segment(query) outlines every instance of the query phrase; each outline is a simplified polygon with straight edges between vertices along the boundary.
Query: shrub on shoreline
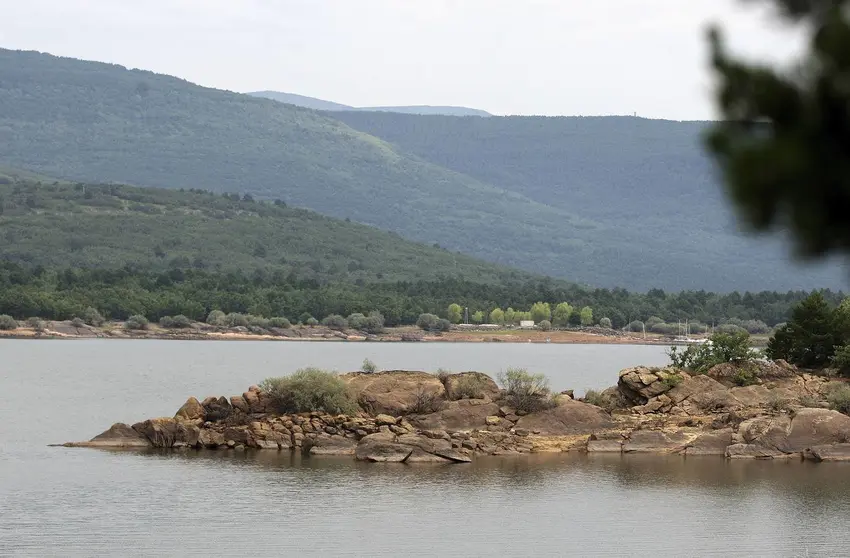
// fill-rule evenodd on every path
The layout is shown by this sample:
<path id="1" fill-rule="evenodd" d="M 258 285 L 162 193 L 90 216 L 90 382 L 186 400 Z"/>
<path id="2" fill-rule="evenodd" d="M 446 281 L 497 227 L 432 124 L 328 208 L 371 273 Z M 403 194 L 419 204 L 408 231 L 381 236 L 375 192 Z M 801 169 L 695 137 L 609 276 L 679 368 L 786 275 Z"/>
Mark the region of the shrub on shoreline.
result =
<path id="1" fill-rule="evenodd" d="M 487 382 L 479 376 L 474 374 L 468 374 L 460 377 L 457 381 L 454 390 L 454 396 L 459 399 L 479 399 L 483 398 L 487 388 Z"/>
<path id="2" fill-rule="evenodd" d="M 499 373 L 498 379 L 506 391 L 506 397 L 509 404 L 518 411 L 530 413 L 552 408 L 554 404 L 551 397 L 548 378 L 543 374 L 532 374 L 521 368 L 508 368 L 505 372 Z"/>
<path id="3" fill-rule="evenodd" d="M 159 321 L 160 326 L 170 329 L 186 329 L 192 327 L 192 320 L 181 314 L 173 317 L 169 316 L 162 317 Z"/>
<path id="4" fill-rule="evenodd" d="M 11 316 L 3 314 L 5 315 L 0 315 L 0 330 L 4 330 L 8 331 L 18 329 L 18 324 Z"/>
<path id="5" fill-rule="evenodd" d="M 146 317 L 142 315 L 131 315 L 126 321 L 123 328 L 130 330 L 147 330 L 149 323 Z"/>
<path id="6" fill-rule="evenodd" d="M 280 413 L 294 413 L 320 411 L 332 414 L 354 415 L 360 410 L 344 380 L 334 373 L 316 368 L 303 368 L 288 376 L 266 379 L 260 385 L 261 390 L 270 395 Z"/>
<path id="7" fill-rule="evenodd" d="M 346 319 L 340 315 L 335 314 L 331 314 L 322 320 L 322 325 L 332 330 L 340 331 L 344 331 L 348 326 Z"/>
<path id="8" fill-rule="evenodd" d="M 96 327 L 100 327 L 105 323 L 105 319 L 96 308 L 92 307 L 88 307 L 83 313 L 82 320 L 87 324 Z"/>
<path id="9" fill-rule="evenodd" d="M 208 315 L 206 321 L 207 324 L 220 327 L 225 326 L 225 322 L 226 314 L 219 310 L 212 310 Z"/>

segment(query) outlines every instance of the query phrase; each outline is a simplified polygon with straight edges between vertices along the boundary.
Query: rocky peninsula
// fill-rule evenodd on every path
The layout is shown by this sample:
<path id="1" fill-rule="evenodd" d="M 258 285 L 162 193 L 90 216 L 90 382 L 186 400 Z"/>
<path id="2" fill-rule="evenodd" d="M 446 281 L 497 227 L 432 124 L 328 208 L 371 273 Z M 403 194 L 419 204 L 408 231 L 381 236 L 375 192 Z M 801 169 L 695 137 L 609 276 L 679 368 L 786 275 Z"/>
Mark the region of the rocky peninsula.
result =
<path id="1" fill-rule="evenodd" d="M 545 408 L 528 413 L 511 406 L 511 400 L 490 376 L 476 372 L 436 375 L 424 372 L 390 371 L 342 375 L 362 411 L 346 415 L 332 415 L 322 412 L 280 414 L 272 397 L 256 385 L 233 397 L 189 398 L 173 417 L 148 419 L 132 425 L 118 423 L 89 441 L 62 444 L 71 447 L 239 451 L 296 451 L 310 456 L 343 455 L 362 461 L 417 463 L 462 463 L 488 455 L 520 455 L 535 452 L 641 453 L 724 456 L 731 459 L 802 459 L 818 461 L 850 461 L 850 416 L 828 408 L 828 393 L 842 382 L 798 369 L 784 362 L 753 361 L 742 365 L 725 363 L 697 376 L 678 369 L 637 367 L 620 371 L 617 386 L 577 401 L 569 391 L 548 398 Z M 751 385 L 739 386 L 743 371 Z M 471 398 L 466 387 L 471 384 L 478 387 Z"/>

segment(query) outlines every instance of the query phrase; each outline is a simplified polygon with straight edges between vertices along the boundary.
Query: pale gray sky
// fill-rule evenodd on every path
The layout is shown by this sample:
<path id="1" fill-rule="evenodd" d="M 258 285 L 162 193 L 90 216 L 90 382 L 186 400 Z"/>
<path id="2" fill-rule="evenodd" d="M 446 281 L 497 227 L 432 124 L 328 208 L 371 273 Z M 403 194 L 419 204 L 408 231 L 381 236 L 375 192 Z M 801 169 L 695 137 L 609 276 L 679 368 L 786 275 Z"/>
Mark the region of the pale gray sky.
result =
<path id="1" fill-rule="evenodd" d="M 763 10 L 743 9 L 737 0 L 24 0 L 0 0 L 0 47 L 31 50 L 114 63 L 178 76 L 199 84 L 238 91 L 271 89 L 318 97 L 352 105 L 465 105 L 500 114 L 594 115 L 636 113 L 651 118 L 700 119 L 713 117 L 703 32 L 708 21 L 724 23 L 735 48 L 754 57 L 780 59 L 794 52 L 799 41 Z"/>

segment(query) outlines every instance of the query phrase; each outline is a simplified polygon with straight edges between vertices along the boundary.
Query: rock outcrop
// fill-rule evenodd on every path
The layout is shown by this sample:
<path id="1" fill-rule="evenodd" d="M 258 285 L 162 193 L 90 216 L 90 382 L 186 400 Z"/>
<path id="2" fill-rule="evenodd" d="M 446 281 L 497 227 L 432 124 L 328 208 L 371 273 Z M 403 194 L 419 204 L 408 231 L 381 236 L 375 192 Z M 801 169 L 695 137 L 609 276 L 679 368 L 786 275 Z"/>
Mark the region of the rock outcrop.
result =
<path id="1" fill-rule="evenodd" d="M 585 451 L 589 453 L 640 453 L 725 456 L 731 459 L 808 459 L 816 461 L 850 461 L 850 416 L 824 408 L 829 379 L 797 371 L 789 376 L 789 365 L 781 363 L 760 364 L 754 385 L 736 386 L 744 375 L 732 365 L 715 366 L 709 375 L 692 375 L 672 369 L 629 368 L 620 373 L 618 385 L 603 392 L 615 414 L 573 398 L 569 391 L 552 398 L 552 406 L 534 413 L 519 413 L 509 405 L 496 385 L 474 372 L 440 378 L 423 372 L 356 373 L 344 376 L 365 410 L 355 416 L 321 413 L 279 414 L 270 397 L 255 385 L 239 396 L 187 400 L 174 417 L 148 419 L 130 426 L 119 423 L 87 442 L 65 444 L 70 446 L 108 448 L 186 448 L 228 450 L 298 451 L 308 456 L 339 455 L 373 463 L 463 463 L 483 455 L 514 455 L 535 452 Z M 457 387 L 467 380 L 482 388 L 472 399 L 468 389 Z"/>
<path id="2" fill-rule="evenodd" d="M 395 371 L 386 371 L 374 373 L 357 373 L 347 374 L 342 376 L 357 396 L 358 401 L 364 409 L 371 413 L 378 414 L 382 413 L 397 416 L 416 410 L 417 405 L 425 398 L 432 398 L 438 400 L 446 400 L 446 391 L 444 385 L 436 376 L 423 372 Z"/>

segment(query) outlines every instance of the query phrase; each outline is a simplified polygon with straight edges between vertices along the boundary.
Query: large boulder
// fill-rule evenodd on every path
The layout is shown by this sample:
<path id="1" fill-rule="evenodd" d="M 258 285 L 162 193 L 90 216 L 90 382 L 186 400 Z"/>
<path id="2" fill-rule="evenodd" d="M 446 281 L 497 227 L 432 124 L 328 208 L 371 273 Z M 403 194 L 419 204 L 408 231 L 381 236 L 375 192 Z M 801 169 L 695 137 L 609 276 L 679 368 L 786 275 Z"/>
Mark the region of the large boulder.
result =
<path id="1" fill-rule="evenodd" d="M 622 449 L 624 453 L 667 453 L 683 451 L 690 440 L 690 438 L 681 432 L 674 432 L 670 433 L 654 430 L 637 430 L 629 434 L 623 445 Z"/>
<path id="2" fill-rule="evenodd" d="M 661 369 L 641 367 L 623 369 L 619 375 L 618 388 L 625 398 L 633 404 L 638 405 L 646 404 L 648 400 L 669 391 L 686 376 L 683 372 L 673 369 Z"/>
<path id="3" fill-rule="evenodd" d="M 836 411 L 825 409 L 805 408 L 797 411 L 792 419 L 787 441 L 788 447 L 795 452 L 801 452 L 810 447 L 831 444 L 850 443 L 850 417 Z"/>
<path id="4" fill-rule="evenodd" d="M 320 436 L 303 445 L 302 449 L 305 454 L 314 455 L 354 455 L 357 446 L 357 442 L 350 438 L 346 438 L 338 435 L 336 436 Z"/>
<path id="5" fill-rule="evenodd" d="M 464 372 L 447 376 L 444 380 L 444 386 L 449 400 L 456 400 L 464 398 L 475 399 L 481 398 L 495 400 L 499 399 L 501 392 L 499 387 L 491 377 L 485 374 L 477 372 Z"/>
<path id="6" fill-rule="evenodd" d="M 837 461 L 850 462 L 850 443 L 842 443 L 840 444 L 814 446 L 808 449 L 804 454 L 804 458 L 816 461 Z"/>
<path id="7" fill-rule="evenodd" d="M 529 414 L 520 418 L 516 424 L 516 428 L 551 436 L 589 434 L 615 426 L 610 415 L 598 407 L 578 401 L 565 399 L 558 405 L 551 409 Z"/>
<path id="8" fill-rule="evenodd" d="M 715 365 L 705 374 L 710 378 L 714 379 L 728 387 L 739 385 L 735 379 L 743 376 L 752 377 L 759 383 L 773 380 L 796 377 L 799 373 L 798 369 L 783 360 L 772 361 L 753 360 L 742 363 L 732 362 Z"/>
<path id="9" fill-rule="evenodd" d="M 486 420 L 488 416 L 498 415 L 500 410 L 497 404 L 483 400 L 460 400 L 448 402 L 442 410 L 431 414 L 411 416 L 407 418 L 414 427 L 427 430 L 467 431 L 486 427 Z"/>
<path id="10" fill-rule="evenodd" d="M 732 445 L 732 432 L 731 428 L 728 428 L 704 433 L 699 435 L 691 442 L 690 442 L 685 450 L 685 455 L 725 455 L 727 447 Z"/>
<path id="11" fill-rule="evenodd" d="M 404 415 L 419 411 L 418 404 L 425 398 L 432 398 L 436 400 L 446 400 L 446 390 L 442 383 L 436 376 L 423 372 L 395 371 L 385 371 L 377 373 L 351 373 L 340 376 L 346 381 L 353 391 L 359 403 L 368 411 L 373 414 L 386 414 L 394 416 Z"/>
<path id="12" fill-rule="evenodd" d="M 199 444 L 200 428 L 169 417 L 150 419 L 133 425 L 132 429 L 146 437 L 154 447 L 162 448 L 183 447 L 188 446 L 195 447 Z"/>
<path id="13" fill-rule="evenodd" d="M 189 397 L 180 409 L 175 413 L 175 418 L 192 421 L 197 420 L 203 421 L 206 415 L 206 411 L 198 400 L 194 397 Z"/>
<path id="14" fill-rule="evenodd" d="M 738 429 L 738 435 L 753 451 L 760 449 L 767 453 L 776 452 L 788 455 L 800 454 L 813 447 L 838 444 L 850 442 L 850 417 L 834 411 L 823 409 L 804 408 L 796 412 L 793 416 L 759 417 L 742 422 Z"/>
<path id="15" fill-rule="evenodd" d="M 87 442 L 78 442 L 63 444 L 69 447 L 91 447 L 114 448 L 148 448 L 153 446 L 148 437 L 124 423 L 117 423 L 112 425 L 109 429 L 93 438 Z"/>
<path id="16" fill-rule="evenodd" d="M 222 396 L 223 397 L 207 397 L 201 404 L 205 412 L 205 420 L 210 421 L 222 421 L 229 417 L 232 412 L 232 408 L 228 399 Z"/>
<path id="17" fill-rule="evenodd" d="M 683 381 L 664 394 L 671 400 L 673 406 L 679 407 L 687 413 L 693 415 L 720 412 L 726 412 L 742 407 L 741 402 L 735 398 L 725 386 L 713 379 L 705 375 L 696 375 L 692 377 L 684 377 Z"/>
<path id="18" fill-rule="evenodd" d="M 362 438 L 355 449 L 355 458 L 362 461 L 381 462 L 404 462 L 413 452 L 415 448 L 413 446 L 401 444 L 395 442 L 395 436 L 382 433 L 377 433 Z"/>

